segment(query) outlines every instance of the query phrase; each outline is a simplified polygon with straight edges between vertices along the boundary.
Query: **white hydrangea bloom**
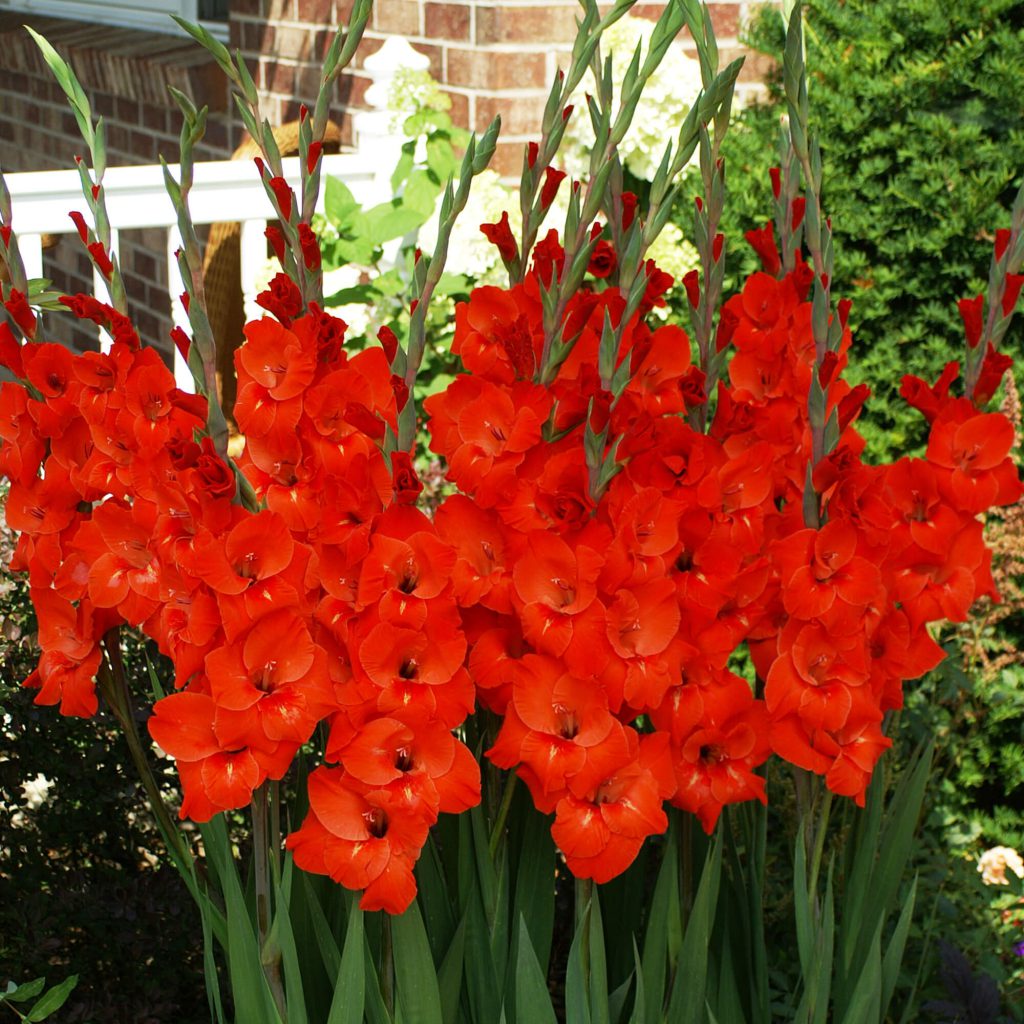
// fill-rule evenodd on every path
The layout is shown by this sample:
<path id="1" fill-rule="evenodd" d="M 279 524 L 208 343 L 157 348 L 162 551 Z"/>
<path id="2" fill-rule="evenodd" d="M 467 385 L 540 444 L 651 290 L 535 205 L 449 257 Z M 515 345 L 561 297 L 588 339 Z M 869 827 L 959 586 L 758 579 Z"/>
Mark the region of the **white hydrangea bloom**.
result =
<path id="1" fill-rule="evenodd" d="M 678 129 L 702 87 L 699 61 L 686 56 L 677 37 L 644 89 L 629 129 L 619 148 L 621 158 L 628 170 L 638 178 L 649 180 L 653 178 L 670 136 L 665 133 L 668 125 Z M 574 107 L 560 152 L 566 170 L 574 177 L 579 177 L 589 169 L 589 154 L 595 142 L 585 93 L 594 93 L 597 85 L 589 69 L 570 101 Z M 613 83 L 621 84 L 638 42 L 643 42 L 642 61 L 646 55 L 654 27 L 654 22 L 626 15 L 602 34 L 602 56 L 612 55 Z M 616 94 L 614 112 L 620 97 Z"/>
<path id="2" fill-rule="evenodd" d="M 392 112 L 391 130 L 400 130 L 403 124 L 408 117 L 424 109 L 430 109 L 448 112 L 452 103 L 450 96 L 442 92 L 436 80 L 425 70 L 417 70 L 399 66 L 389 84 L 387 100 L 387 109 Z"/>
<path id="3" fill-rule="evenodd" d="M 347 325 L 346 337 L 357 337 L 366 333 L 371 324 L 372 309 L 362 302 L 335 306 L 330 304 L 331 296 L 344 289 L 353 287 L 361 283 L 362 270 L 354 265 L 346 265 L 335 269 L 323 271 L 323 291 L 326 302 L 326 311 L 332 315 L 341 318 Z"/>
<path id="4" fill-rule="evenodd" d="M 502 184 L 497 172 L 485 170 L 473 180 L 466 207 L 458 217 L 450 239 L 446 270 L 451 273 L 470 275 L 482 283 L 493 284 L 507 283 L 507 276 L 495 246 L 488 241 L 480 230 L 480 224 L 498 222 L 503 212 L 508 211 L 513 235 L 518 239 L 520 235 L 520 212 L 517 192 Z M 420 230 L 418 244 L 424 253 L 432 253 L 436 243 L 438 223 L 436 213 Z"/>
<path id="5" fill-rule="evenodd" d="M 654 259 L 660 269 L 670 274 L 678 284 L 687 272 L 700 266 L 700 258 L 695 246 L 686 239 L 681 229 L 674 222 L 668 221 L 647 252 L 647 257 Z"/>

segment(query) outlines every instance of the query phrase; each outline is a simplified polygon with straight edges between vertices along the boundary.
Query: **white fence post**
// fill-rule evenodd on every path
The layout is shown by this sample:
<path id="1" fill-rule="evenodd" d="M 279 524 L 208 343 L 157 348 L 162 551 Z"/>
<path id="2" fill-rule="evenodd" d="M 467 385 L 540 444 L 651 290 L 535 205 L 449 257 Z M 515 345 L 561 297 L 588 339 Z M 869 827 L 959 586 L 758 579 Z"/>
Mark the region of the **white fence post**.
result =
<path id="1" fill-rule="evenodd" d="M 265 312 L 256 304 L 257 282 L 267 261 L 266 220 L 249 220 L 242 221 L 240 236 L 240 272 L 243 294 L 243 302 L 244 318 L 246 322 L 260 317 Z"/>
<path id="2" fill-rule="evenodd" d="M 18 246 L 28 279 L 43 278 L 42 239 L 40 234 L 18 234 Z"/>
<path id="3" fill-rule="evenodd" d="M 427 56 L 415 50 L 410 44 L 400 37 L 388 37 L 380 49 L 364 61 L 364 70 L 373 78 L 364 98 L 372 109 L 353 113 L 353 122 L 357 148 L 360 154 L 376 172 L 374 202 L 386 202 L 392 198 L 390 176 L 399 159 L 404 138 L 400 128 L 392 125 L 395 114 L 389 109 L 389 92 L 399 69 L 428 70 L 430 62 Z"/>

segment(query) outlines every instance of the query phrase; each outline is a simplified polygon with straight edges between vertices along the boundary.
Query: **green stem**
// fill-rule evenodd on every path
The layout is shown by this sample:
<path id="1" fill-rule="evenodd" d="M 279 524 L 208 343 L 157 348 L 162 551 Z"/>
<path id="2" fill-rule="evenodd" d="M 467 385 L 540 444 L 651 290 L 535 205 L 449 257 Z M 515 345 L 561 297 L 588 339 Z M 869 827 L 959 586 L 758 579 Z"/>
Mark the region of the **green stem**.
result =
<path id="1" fill-rule="evenodd" d="M 506 822 L 508 817 L 514 793 L 517 777 L 514 772 L 510 772 L 507 778 L 500 807 L 491 834 L 489 844 L 489 851 L 492 862 L 494 860 L 504 834 Z"/>
<path id="2" fill-rule="evenodd" d="M 132 708 L 132 702 L 120 650 L 120 631 L 116 626 L 103 636 L 102 645 L 107 657 L 99 669 L 98 680 L 101 691 L 123 731 L 128 748 L 159 829 L 176 866 L 188 885 L 194 898 L 199 899 L 194 876 L 195 865 L 190 850 L 177 826 L 156 782 L 137 729 Z"/>
<path id="3" fill-rule="evenodd" d="M 9 1009 L 17 1015 L 19 1019 L 23 1021 L 27 1019 L 26 1015 L 21 1013 L 13 1004 L 9 1002 L 5 999 L 2 999 L 3 1005 L 7 1006 Z"/>
<path id="4" fill-rule="evenodd" d="M 391 917 L 388 913 L 384 913 L 382 921 L 381 954 L 381 995 L 390 1020 L 394 1015 L 394 962 Z"/>
<path id="5" fill-rule="evenodd" d="M 274 879 L 279 882 L 281 877 L 281 807 L 280 784 L 277 780 L 269 782 L 269 832 L 272 870 Z"/>
<path id="6" fill-rule="evenodd" d="M 681 826 L 680 831 L 680 901 L 683 914 L 684 922 L 688 922 L 691 914 L 693 901 L 694 879 L 692 830 L 692 820 L 690 815 L 680 815 Z"/>
<path id="7" fill-rule="evenodd" d="M 590 922 L 591 904 L 594 893 L 594 883 L 592 878 L 576 879 L 575 894 L 575 922 L 576 930 L 583 929 L 580 946 L 582 958 L 583 970 L 587 992 L 590 988 L 590 971 L 591 967 L 590 954 Z"/>
<path id="8" fill-rule="evenodd" d="M 821 809 L 816 831 L 808 885 L 809 894 L 817 914 L 820 906 L 817 896 L 817 888 L 824 845 L 833 798 L 833 794 L 831 790 L 826 789 Z"/>
<path id="9" fill-rule="evenodd" d="M 254 790 L 252 803 L 255 891 L 257 924 L 261 966 L 282 1021 L 287 1022 L 286 1005 L 281 976 L 279 951 L 270 947 L 268 940 L 271 928 L 270 863 L 269 815 L 267 783 Z"/>

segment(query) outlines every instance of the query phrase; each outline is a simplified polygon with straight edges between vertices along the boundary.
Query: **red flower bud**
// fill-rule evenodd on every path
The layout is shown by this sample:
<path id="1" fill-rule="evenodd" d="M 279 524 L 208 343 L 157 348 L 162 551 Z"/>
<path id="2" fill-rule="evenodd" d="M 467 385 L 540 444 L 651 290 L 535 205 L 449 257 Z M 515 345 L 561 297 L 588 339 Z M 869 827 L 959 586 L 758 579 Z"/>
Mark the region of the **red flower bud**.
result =
<path id="1" fill-rule="evenodd" d="M 283 264 L 285 258 L 286 244 L 283 234 L 276 225 L 268 225 L 265 231 L 265 236 L 269 242 L 279 262 Z"/>
<path id="2" fill-rule="evenodd" d="M 807 263 L 799 258 L 797 264 L 792 273 L 792 279 L 799 301 L 805 301 L 815 276 L 813 268 Z"/>
<path id="3" fill-rule="evenodd" d="M 179 326 L 174 326 L 170 332 L 170 336 L 173 343 L 183 359 L 187 362 L 191 345 L 191 340 L 186 332 Z"/>
<path id="4" fill-rule="evenodd" d="M 1006 371 L 1012 364 L 1012 359 L 1008 356 L 997 351 L 990 342 L 975 387 L 973 398 L 976 405 L 980 407 L 984 405 L 991 399 L 999 385 Z"/>
<path id="5" fill-rule="evenodd" d="M 527 161 L 529 169 L 533 169 L 536 163 L 539 153 L 539 143 L 532 141 L 528 143 L 527 150 Z"/>
<path id="6" fill-rule="evenodd" d="M 91 255 L 97 268 L 104 277 L 109 279 L 113 272 L 113 264 L 107 252 L 101 242 L 97 241 L 86 246 Z"/>
<path id="7" fill-rule="evenodd" d="M 999 260 L 1002 258 L 1008 247 L 1011 233 L 1009 229 L 1002 228 L 996 231 L 995 245 L 994 246 L 996 259 Z"/>
<path id="8" fill-rule="evenodd" d="M 11 371 L 16 377 L 24 378 L 25 374 L 22 357 L 22 347 L 7 322 L 0 322 L 0 365 Z"/>
<path id="9" fill-rule="evenodd" d="M 715 342 L 716 351 L 721 352 L 731 341 L 739 322 L 739 317 L 731 306 L 727 305 L 722 308 L 716 333 Z"/>
<path id="10" fill-rule="evenodd" d="M 414 504 L 422 490 L 422 484 L 415 470 L 410 453 L 406 452 L 393 452 L 391 458 L 392 475 L 395 499 L 400 504 Z"/>
<path id="11" fill-rule="evenodd" d="M 745 233 L 745 238 L 755 251 L 760 259 L 765 272 L 773 276 L 777 276 L 781 269 L 781 260 L 775 240 L 772 222 L 768 222 L 761 229 L 754 229 Z"/>
<path id="12" fill-rule="evenodd" d="M 622 192 L 622 230 L 627 231 L 635 218 L 638 201 L 637 195 L 629 191 Z"/>
<path id="13" fill-rule="evenodd" d="M 1006 275 L 1005 288 L 1002 301 L 1002 312 L 1004 317 L 1010 316 L 1017 304 L 1021 289 L 1024 284 L 1024 275 L 1008 272 Z"/>
<path id="14" fill-rule="evenodd" d="M 8 312 L 26 337 L 30 339 L 34 338 L 36 330 L 36 318 L 28 303 L 25 295 L 20 291 L 11 287 L 5 306 Z"/>
<path id="15" fill-rule="evenodd" d="M 599 240 L 592 253 L 588 268 L 588 272 L 597 278 L 602 279 L 609 277 L 617 267 L 617 256 L 611 243 L 606 240 Z"/>
<path id="16" fill-rule="evenodd" d="M 310 176 L 314 173 L 321 156 L 323 146 L 320 141 L 315 141 L 310 144 L 307 156 L 307 172 Z"/>
<path id="17" fill-rule="evenodd" d="M 83 244 L 88 244 L 88 229 L 83 216 L 79 211 L 70 211 L 69 216 L 75 225 L 79 235 Z"/>
<path id="18" fill-rule="evenodd" d="M 5 248 L 9 247 L 12 230 L 10 225 L 0 225 L 0 239 L 2 241 Z"/>
<path id="19" fill-rule="evenodd" d="M 285 179 L 276 176 L 271 178 L 269 183 L 276 199 L 279 210 L 282 217 L 285 221 L 289 221 L 291 217 L 292 207 L 292 192 Z"/>
<path id="20" fill-rule="evenodd" d="M 396 403 L 396 409 L 400 412 L 405 406 L 409 397 L 409 390 L 403 378 L 396 374 L 391 375 L 391 387 Z"/>
<path id="21" fill-rule="evenodd" d="M 967 342 L 970 348 L 975 348 L 980 342 L 983 329 L 983 311 L 984 295 L 979 295 L 972 299 L 966 298 L 958 300 L 958 307 L 963 322 Z"/>
<path id="22" fill-rule="evenodd" d="M 291 318 L 295 317 L 302 309 L 302 298 L 298 288 L 285 273 L 279 273 L 271 280 L 269 288 L 265 291 L 258 294 L 256 298 L 257 304 L 267 310 L 281 322 L 286 327 L 290 326 Z"/>
<path id="23" fill-rule="evenodd" d="M 545 180 L 540 193 L 540 205 L 542 210 L 546 210 L 551 204 L 556 196 L 561 183 L 566 178 L 566 172 L 558 170 L 550 166 L 545 169 Z"/>
<path id="24" fill-rule="evenodd" d="M 781 169 L 778 167 L 771 167 L 769 171 L 771 182 L 771 186 L 774 198 L 778 200 L 781 194 Z"/>
<path id="25" fill-rule="evenodd" d="M 712 253 L 713 259 L 716 263 L 721 259 L 725 238 L 723 233 L 717 233 L 713 241 Z"/>
<path id="26" fill-rule="evenodd" d="M 839 300 L 837 307 L 840 323 L 844 330 L 846 329 L 850 311 L 852 307 L 852 301 L 848 298 L 844 298 Z"/>
<path id="27" fill-rule="evenodd" d="M 694 196 L 695 200 L 696 207 L 698 212 L 702 212 L 704 205 L 702 197 L 698 196 Z"/>
<path id="28" fill-rule="evenodd" d="M 852 388 L 850 392 L 840 400 L 837 411 L 839 430 L 844 431 L 857 417 L 871 393 L 870 388 L 865 384 L 861 383 Z"/>
<path id="29" fill-rule="evenodd" d="M 839 361 L 838 353 L 831 351 L 827 351 L 824 356 L 818 370 L 818 375 L 819 383 L 822 388 L 826 388 L 831 384 L 837 369 Z"/>
<path id="30" fill-rule="evenodd" d="M 506 263 L 511 263 L 518 258 L 518 247 L 510 229 L 508 212 L 506 210 L 498 222 L 491 224 L 481 224 L 480 229 L 487 239 L 498 248 L 501 259 Z"/>
<path id="31" fill-rule="evenodd" d="M 571 104 L 566 106 L 563 110 L 562 114 L 562 118 L 563 122 L 567 121 L 571 115 L 574 108 L 574 105 Z"/>
<path id="32" fill-rule="evenodd" d="M 699 270 L 693 269 L 683 276 L 683 282 L 690 305 L 694 310 L 698 307 L 700 300 Z"/>
<path id="33" fill-rule="evenodd" d="M 705 404 L 707 399 L 705 394 L 706 382 L 706 374 L 697 366 L 692 364 L 679 380 L 679 386 L 686 409 Z"/>
<path id="34" fill-rule="evenodd" d="M 318 240 L 307 223 L 303 222 L 298 225 L 298 236 L 305 266 L 310 270 L 317 270 L 321 265 L 321 254 Z"/>
<path id="35" fill-rule="evenodd" d="M 389 327 L 385 325 L 380 327 L 377 337 L 381 344 L 389 364 L 393 364 L 398 348 L 398 340 L 393 330 Z"/>
<path id="36" fill-rule="evenodd" d="M 805 197 L 801 196 L 794 199 L 792 203 L 791 214 L 791 230 L 796 231 L 801 224 L 804 218 L 806 203 Z"/>

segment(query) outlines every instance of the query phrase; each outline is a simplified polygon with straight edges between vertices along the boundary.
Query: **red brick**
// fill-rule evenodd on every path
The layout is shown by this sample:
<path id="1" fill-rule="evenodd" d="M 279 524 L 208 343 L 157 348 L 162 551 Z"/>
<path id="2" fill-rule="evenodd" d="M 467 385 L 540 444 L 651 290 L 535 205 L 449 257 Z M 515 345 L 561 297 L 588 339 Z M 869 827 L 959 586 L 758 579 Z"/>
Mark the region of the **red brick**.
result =
<path id="1" fill-rule="evenodd" d="M 475 128 L 478 132 L 484 130 L 496 115 L 501 115 L 502 133 L 508 135 L 523 135 L 539 133 L 545 97 L 541 92 L 536 97 L 524 96 L 507 97 L 482 95 L 476 97 Z"/>
<path id="2" fill-rule="evenodd" d="M 457 125 L 467 125 L 469 121 L 469 98 L 464 94 L 443 90 L 451 101 L 450 115 L 453 121 Z"/>
<path id="3" fill-rule="evenodd" d="M 420 4 L 415 0 L 376 0 L 373 6 L 372 24 L 376 31 L 398 34 L 408 37 L 420 35 Z"/>
<path id="4" fill-rule="evenodd" d="M 716 40 L 736 39 L 739 33 L 740 19 L 740 3 L 719 3 L 709 5 L 709 11 Z"/>
<path id="5" fill-rule="evenodd" d="M 721 66 L 724 67 L 739 57 L 745 57 L 743 66 L 740 71 L 738 81 L 742 83 L 762 83 L 775 66 L 775 62 L 768 55 L 752 53 L 744 48 L 738 47 L 725 47 L 720 52 L 720 58 Z"/>
<path id="6" fill-rule="evenodd" d="M 338 103 L 342 106 L 348 108 L 362 108 L 368 106 L 365 102 L 365 94 L 370 85 L 372 80 L 364 75 L 346 73 L 340 76 L 338 84 Z"/>
<path id="7" fill-rule="evenodd" d="M 349 67 L 360 68 L 364 66 L 366 60 L 380 49 L 385 41 L 385 38 L 380 36 L 364 35 L 356 54 L 353 63 Z"/>
<path id="8" fill-rule="evenodd" d="M 428 69 L 431 76 L 440 81 L 443 76 L 443 48 L 439 45 L 434 45 L 422 43 L 416 43 L 413 48 L 418 52 L 428 57 L 430 63 Z"/>
<path id="9" fill-rule="evenodd" d="M 292 64 L 278 63 L 271 64 L 261 63 L 260 70 L 260 80 L 261 88 L 265 91 L 280 95 L 291 96 L 295 93 L 298 74 L 298 67 Z"/>
<path id="10" fill-rule="evenodd" d="M 311 24 L 332 24 L 334 20 L 333 13 L 333 0 L 296 0 L 296 20 Z"/>
<path id="11" fill-rule="evenodd" d="M 645 3 L 633 6 L 629 11 L 630 16 L 644 19 L 650 21 L 656 21 L 661 15 L 664 10 L 664 4 Z"/>
<path id="12" fill-rule="evenodd" d="M 141 124 L 151 131 L 164 134 L 168 132 L 168 116 L 170 112 L 166 108 L 162 108 L 149 104 L 144 104 L 141 109 Z"/>
<path id="13" fill-rule="evenodd" d="M 270 52 L 274 49 L 275 35 L 275 27 L 262 22 L 241 22 L 239 26 L 239 41 L 237 45 L 246 53 L 257 54 L 263 52 Z"/>
<path id="14" fill-rule="evenodd" d="M 522 171 L 524 143 L 520 142 L 505 142 L 499 141 L 494 154 L 489 164 L 489 169 L 495 171 L 501 178 L 518 180 Z"/>
<path id="15" fill-rule="evenodd" d="M 283 26 L 277 25 L 275 29 L 273 55 L 277 58 L 296 60 L 303 60 L 309 58 L 313 52 L 313 40 L 312 33 L 306 29 Z"/>
<path id="16" fill-rule="evenodd" d="M 460 4 L 426 2 L 424 9 L 424 34 L 428 39 L 470 40 L 470 7 Z"/>
<path id="17" fill-rule="evenodd" d="M 580 9 L 575 5 L 560 6 L 478 7 L 476 11 L 475 41 L 482 45 L 493 43 L 524 42 L 540 45 L 551 42 L 564 42 L 574 40 L 576 33 L 576 18 Z"/>
<path id="18" fill-rule="evenodd" d="M 546 56 L 542 53 L 489 52 L 484 50 L 448 47 L 446 84 L 481 89 L 504 89 L 521 87 L 525 85 L 543 87 L 546 71 Z"/>

